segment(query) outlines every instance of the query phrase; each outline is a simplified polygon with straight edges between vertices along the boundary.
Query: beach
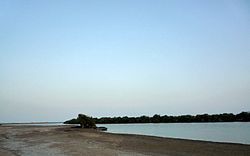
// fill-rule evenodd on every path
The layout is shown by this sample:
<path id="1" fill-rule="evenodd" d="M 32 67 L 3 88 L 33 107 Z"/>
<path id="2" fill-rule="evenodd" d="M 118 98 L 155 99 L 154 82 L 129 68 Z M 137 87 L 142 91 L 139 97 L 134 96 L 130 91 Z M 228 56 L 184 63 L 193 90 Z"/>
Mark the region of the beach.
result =
<path id="1" fill-rule="evenodd" d="M 72 126 L 65 125 L 57 126 L 35 126 L 31 125 L 27 126 L 21 125 L 2 125 L 0 128 L 0 156 L 13 156 L 17 155 L 24 156 L 47 156 L 45 155 L 80 156 L 84 155 L 89 156 L 103 155 L 101 156 L 127 156 L 131 155 L 136 156 L 144 156 L 148 155 L 163 156 L 211 156 L 209 155 L 218 156 L 238 156 L 240 155 L 245 156 L 250 155 L 250 145 L 227 143 L 220 143 L 204 141 L 200 141 L 168 138 L 127 134 L 114 134 L 91 129 L 72 128 Z"/>

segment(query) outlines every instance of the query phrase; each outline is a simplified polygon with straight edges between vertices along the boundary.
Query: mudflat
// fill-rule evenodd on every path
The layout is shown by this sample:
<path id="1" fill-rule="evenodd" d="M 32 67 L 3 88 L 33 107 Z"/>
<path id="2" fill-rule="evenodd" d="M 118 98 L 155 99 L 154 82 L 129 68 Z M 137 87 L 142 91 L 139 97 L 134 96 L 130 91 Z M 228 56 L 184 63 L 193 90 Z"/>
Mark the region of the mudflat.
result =
<path id="1" fill-rule="evenodd" d="M 234 156 L 250 156 L 250 145 L 223 143 L 219 143 L 202 141 L 198 141 L 179 139 L 165 138 L 148 136 L 127 134 L 115 134 L 102 132 L 92 129 L 87 129 L 71 128 L 71 126 L 34 126 L 2 125 L 0 128 L 0 156 L 13 156 L 17 155 L 30 156 L 62 155 L 77 156 L 111 156 L 115 155 L 120 156 L 143 156 L 147 155 L 164 156 Z"/>

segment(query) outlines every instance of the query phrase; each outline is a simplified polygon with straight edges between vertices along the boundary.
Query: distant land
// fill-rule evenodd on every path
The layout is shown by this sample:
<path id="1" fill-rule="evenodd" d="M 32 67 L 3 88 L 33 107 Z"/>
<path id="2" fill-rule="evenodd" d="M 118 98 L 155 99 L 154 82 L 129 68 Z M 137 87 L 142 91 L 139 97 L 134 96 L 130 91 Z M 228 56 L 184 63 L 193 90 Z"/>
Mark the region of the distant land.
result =
<path id="1" fill-rule="evenodd" d="M 144 116 L 136 117 L 126 117 L 128 116 L 120 117 L 109 117 L 93 118 L 96 124 L 115 124 L 134 123 L 183 123 L 202 122 L 249 122 L 250 120 L 250 112 L 242 112 L 238 114 L 229 113 L 215 114 L 209 115 L 209 114 L 189 115 L 172 116 L 164 115 L 163 116 L 156 114 L 155 115 L 151 117 L 143 115 Z M 68 120 L 63 123 L 67 124 L 79 124 L 78 120 L 74 118 L 75 119 Z"/>
<path id="2" fill-rule="evenodd" d="M 52 124 L 63 123 L 61 122 L 12 122 L 8 123 L 0 123 L 1 124 L 23 124 L 21 125 L 26 124 L 32 124 L 30 125 L 35 124 Z"/>

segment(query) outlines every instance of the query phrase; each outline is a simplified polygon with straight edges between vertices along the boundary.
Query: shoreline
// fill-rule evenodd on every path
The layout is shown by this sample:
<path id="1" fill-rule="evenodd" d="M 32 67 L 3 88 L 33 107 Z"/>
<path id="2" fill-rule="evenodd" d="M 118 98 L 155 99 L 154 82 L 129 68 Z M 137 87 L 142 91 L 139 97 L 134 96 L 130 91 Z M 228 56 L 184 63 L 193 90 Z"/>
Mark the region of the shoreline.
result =
<path id="1" fill-rule="evenodd" d="M 168 137 L 152 135 L 141 134 L 127 133 L 122 133 L 114 132 L 104 131 L 96 130 L 99 132 L 111 134 L 117 135 L 132 136 L 142 136 L 147 137 L 160 138 L 165 139 L 182 140 L 198 142 L 206 142 L 220 144 L 229 144 L 242 145 L 246 145 L 250 146 L 250 144 L 240 143 L 233 142 L 213 141 L 205 140 L 193 139 L 189 139 L 174 137 Z M 18 126 L 25 127 L 63 127 L 76 128 L 71 124 L 57 125 L 40 125 L 36 124 L 34 125 L 30 124 L 24 125 L 20 124 L 5 124 L 0 126 L 4 127 L 5 125 L 5 127 L 9 126 L 14 127 Z M 81 128 L 77 128 L 75 129 L 79 129 Z M 92 130 L 95 131 L 95 129 Z M 88 129 L 91 130 L 93 129 Z"/>
<path id="2" fill-rule="evenodd" d="M 5 155 L 59 155 L 101 155 L 136 155 L 140 156 L 149 155 L 171 155 L 175 156 L 184 155 L 228 155 L 226 156 L 235 155 L 250 155 L 250 144 L 216 142 L 197 140 L 192 140 L 177 138 L 162 137 L 146 135 L 132 134 L 125 134 L 106 132 L 101 132 L 96 130 L 90 129 L 71 128 L 71 126 L 67 125 L 49 126 L 27 125 L 23 126 L 19 125 L 0 125 L 0 156 Z"/>
<path id="3" fill-rule="evenodd" d="M 115 132 L 109 131 L 109 127 L 107 132 L 105 129 L 106 134 L 107 133 L 118 134 L 122 134 L 141 135 L 157 137 L 179 139 L 197 141 L 201 141 L 217 143 L 224 143 L 235 144 L 250 145 L 250 142 L 248 141 L 237 140 L 237 138 L 236 137 L 236 141 L 233 139 L 225 140 L 217 139 L 205 138 L 199 137 L 181 136 L 183 137 L 175 136 L 168 136 L 161 133 L 159 134 L 154 133 L 154 134 L 149 133 L 131 132 L 132 133 L 128 132 L 124 131 L 125 132 L 119 131 L 113 131 Z M 39 123 L 35 122 L 31 123 L 3 123 L 2 126 L 76 126 L 79 124 L 63 124 L 63 122 L 38 122 Z M 213 122 L 203 122 L 201 123 L 167 123 L 170 124 L 200 124 L 204 123 L 206 124 L 211 123 L 215 123 Z M 108 124 L 96 124 L 102 127 L 106 127 L 106 125 L 117 125 L 115 124 L 123 125 L 127 125 L 127 123 L 122 124 L 116 123 Z M 152 124 L 162 124 L 160 123 L 129 123 L 129 125 L 137 124 L 140 125 L 147 124 L 145 125 Z M 230 122 L 215 122 L 217 123 L 232 123 Z M 236 123 L 246 123 L 244 122 L 233 122 Z M 59 124 L 54 124 L 56 123 L 61 123 Z M 249 123 L 250 123 L 250 122 L 246 122 Z M 165 124 L 164 122 L 163 124 Z M 1 123 L 0 125 L 1 127 Z"/>
<path id="4" fill-rule="evenodd" d="M 157 136 L 153 135 L 136 134 L 128 133 L 122 133 L 106 132 L 102 132 L 104 133 L 108 133 L 116 135 L 116 134 L 118 135 L 133 136 L 141 136 L 148 137 L 159 138 L 164 139 L 168 139 L 172 140 L 171 139 L 175 140 L 186 141 L 200 142 L 219 144 L 225 144 L 240 145 L 245 145 L 250 146 L 250 144 L 238 143 L 231 142 L 227 142 L 211 141 L 206 140 L 190 139 L 170 137 Z"/>

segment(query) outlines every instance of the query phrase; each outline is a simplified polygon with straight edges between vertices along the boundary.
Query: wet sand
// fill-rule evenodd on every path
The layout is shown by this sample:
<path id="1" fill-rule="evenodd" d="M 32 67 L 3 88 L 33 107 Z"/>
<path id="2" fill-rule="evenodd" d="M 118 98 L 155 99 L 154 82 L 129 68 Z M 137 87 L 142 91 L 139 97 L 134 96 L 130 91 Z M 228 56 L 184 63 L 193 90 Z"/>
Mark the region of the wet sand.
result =
<path id="1" fill-rule="evenodd" d="M 164 156 L 242 156 L 250 156 L 250 145 L 223 143 L 218 143 L 202 141 L 196 141 L 180 139 L 165 138 L 148 136 L 124 134 L 113 134 L 90 129 L 84 129 L 72 128 L 69 126 L 28 126 L 2 125 L 0 128 L 0 156 L 13 156 L 17 155 L 30 156 L 44 156 L 51 155 L 55 156 L 59 155 L 80 156 L 84 155 L 89 156 L 110 156 L 114 155 L 121 156 L 143 156 L 147 155 Z"/>

